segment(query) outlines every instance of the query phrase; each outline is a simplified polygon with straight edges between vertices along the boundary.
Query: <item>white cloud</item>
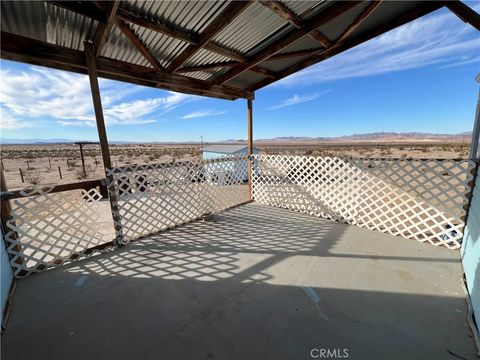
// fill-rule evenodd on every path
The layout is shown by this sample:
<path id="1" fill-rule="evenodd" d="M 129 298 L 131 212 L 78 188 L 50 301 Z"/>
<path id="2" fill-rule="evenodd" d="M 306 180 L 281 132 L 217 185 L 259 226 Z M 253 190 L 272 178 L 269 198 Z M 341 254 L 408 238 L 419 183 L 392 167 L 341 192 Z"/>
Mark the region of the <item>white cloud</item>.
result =
<path id="1" fill-rule="evenodd" d="M 33 123 L 26 121 L 20 119 L 14 116 L 3 109 L 1 109 L 0 112 L 0 129 L 10 130 L 23 128 L 27 127 L 31 127 L 35 126 Z"/>
<path id="2" fill-rule="evenodd" d="M 88 77 L 86 76 L 32 66 L 29 71 L 17 72 L 2 70 L 0 75 L 2 79 L 0 91 L 0 104 L 7 110 L 10 115 L 9 121 L 2 121 L 2 129 L 12 129 L 15 125 L 23 124 L 23 127 L 29 126 L 33 123 L 29 121 L 13 122 L 10 117 L 17 116 L 28 120 L 43 117 L 54 118 L 61 126 L 95 126 L 95 119 Z M 100 83 L 105 122 L 110 125 L 129 124 L 143 124 L 155 122 L 155 118 L 173 109 L 183 103 L 198 98 L 194 96 L 170 92 L 166 96 L 132 101 L 128 99 L 131 95 L 143 89 L 129 84 L 123 84 L 110 80 L 100 79 Z"/>
<path id="3" fill-rule="evenodd" d="M 195 111 L 188 114 L 180 118 L 183 119 L 190 119 L 204 117 L 220 115 L 225 114 L 229 111 L 222 111 L 208 110 L 205 110 L 201 111 Z"/>
<path id="4" fill-rule="evenodd" d="M 296 94 L 289 98 L 283 102 L 277 105 L 269 107 L 268 109 L 277 109 L 281 108 L 295 105 L 307 102 L 312 101 L 325 94 L 331 91 L 332 90 L 327 90 L 320 93 L 313 94 L 311 95 L 301 96 Z"/>
<path id="5" fill-rule="evenodd" d="M 459 20 L 456 16 L 447 11 L 422 18 L 398 28 L 370 41 L 288 77 L 278 82 L 279 85 L 291 85 L 320 83 L 342 79 L 377 75 L 433 65 L 440 67 L 450 67 L 473 62 L 480 62 L 480 39 L 475 29 Z"/>

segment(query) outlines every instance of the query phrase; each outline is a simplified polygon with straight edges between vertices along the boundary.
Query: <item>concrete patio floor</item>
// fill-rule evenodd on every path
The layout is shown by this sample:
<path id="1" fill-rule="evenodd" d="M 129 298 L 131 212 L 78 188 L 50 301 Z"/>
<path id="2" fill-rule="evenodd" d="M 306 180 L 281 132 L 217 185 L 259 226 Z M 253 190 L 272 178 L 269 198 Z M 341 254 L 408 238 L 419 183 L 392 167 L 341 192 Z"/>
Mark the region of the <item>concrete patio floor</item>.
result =
<path id="1" fill-rule="evenodd" d="M 305 359 L 320 358 L 322 349 L 355 359 L 474 359 L 476 350 L 467 322 L 467 310 L 461 283 L 462 270 L 458 252 L 285 210 L 252 203 L 221 213 L 217 222 L 195 222 L 132 243 L 125 247 L 18 281 L 7 329 L 2 337 L 2 359 L 176 359 Z"/>

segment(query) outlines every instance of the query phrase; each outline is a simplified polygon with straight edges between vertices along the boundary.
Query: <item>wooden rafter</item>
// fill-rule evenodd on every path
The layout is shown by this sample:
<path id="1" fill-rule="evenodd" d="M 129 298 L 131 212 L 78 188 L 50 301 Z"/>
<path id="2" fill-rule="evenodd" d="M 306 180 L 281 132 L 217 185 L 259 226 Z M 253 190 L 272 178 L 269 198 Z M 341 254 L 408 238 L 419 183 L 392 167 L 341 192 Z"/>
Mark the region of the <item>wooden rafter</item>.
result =
<path id="1" fill-rule="evenodd" d="M 187 67 L 183 67 L 177 70 L 178 73 L 183 73 L 209 70 L 222 67 L 231 67 L 240 65 L 242 63 L 246 63 L 247 61 L 230 61 L 226 62 L 222 62 L 202 65 Z M 298 57 L 308 55 L 317 54 L 320 52 L 326 50 L 323 48 L 314 48 L 310 49 L 300 50 L 276 54 L 269 58 L 268 61 L 272 61 L 276 60 L 287 59 L 294 57 Z M 252 70 L 256 69 L 254 67 Z"/>
<path id="2" fill-rule="evenodd" d="M 227 26 L 245 9 L 250 5 L 250 2 L 244 1 L 233 1 L 227 5 L 227 6 L 214 20 L 213 19 L 200 36 L 198 44 L 190 44 L 182 53 L 177 56 L 167 68 L 167 72 L 174 72 L 179 68 L 192 56 L 206 44 L 210 41 Z"/>
<path id="3" fill-rule="evenodd" d="M 240 55 L 222 47 L 212 42 L 209 42 L 203 46 L 203 48 L 210 51 L 228 58 L 242 63 L 246 63 L 248 62 L 248 58 L 244 56 Z"/>
<path id="4" fill-rule="evenodd" d="M 120 4 L 120 0 L 116 0 L 108 3 L 108 5 L 105 18 L 106 18 L 106 22 L 100 22 L 98 25 L 93 44 L 94 48 L 94 53 L 97 57 L 100 53 L 102 48 L 106 42 L 114 24 L 115 20 L 116 13 L 118 9 Z"/>
<path id="5" fill-rule="evenodd" d="M 239 98 L 253 98 L 253 93 L 244 90 L 228 86 L 214 84 L 210 82 L 191 78 L 175 74 L 162 73 L 150 68 L 104 57 L 98 57 L 96 62 L 98 76 L 110 79 L 133 83 L 145 86 L 162 88 L 174 91 L 233 100 Z M 1 32 L 1 58 L 70 71 L 85 74 L 87 70 L 84 53 L 80 51 L 43 42 L 14 34 Z"/>
<path id="6" fill-rule="evenodd" d="M 463 21 L 471 25 L 480 31 L 480 15 L 472 9 L 460 1 L 445 1 L 445 6 L 458 17 Z"/>
<path id="7" fill-rule="evenodd" d="M 289 67 L 285 70 L 278 73 L 277 79 L 265 79 L 249 87 L 249 91 L 254 91 L 270 84 L 280 79 L 290 75 L 307 67 L 322 61 L 352 48 L 358 45 L 374 38 L 382 34 L 428 14 L 443 7 L 444 3 L 440 1 L 428 1 L 415 8 L 415 9 L 392 20 L 384 22 L 382 25 L 353 37 L 347 38 L 345 41 L 341 42 L 330 48 L 314 52 L 309 57 L 302 61 Z"/>
<path id="8" fill-rule="evenodd" d="M 271 10 L 278 15 L 283 18 L 287 21 L 293 26 L 298 29 L 304 27 L 302 19 L 298 16 L 285 5 L 281 1 L 269 0 L 261 0 L 260 3 Z"/>
<path id="9" fill-rule="evenodd" d="M 117 17 L 123 20 L 162 34 L 169 36 L 196 46 L 200 46 L 200 40 L 198 35 L 192 34 L 165 23 L 159 23 L 134 13 L 134 12 L 120 8 L 117 13 Z M 243 56 L 230 51 L 210 41 L 202 46 L 207 50 L 226 57 L 233 60 L 246 63 L 249 60 Z"/>
<path id="10" fill-rule="evenodd" d="M 299 29 L 303 28 L 305 25 L 302 19 L 285 5 L 281 1 L 269 0 L 261 1 L 259 2 L 268 8 L 278 15 L 283 18 L 296 28 Z M 313 39 L 318 42 L 324 47 L 328 47 L 332 44 L 330 40 L 318 30 L 313 30 L 309 35 Z"/>
<path id="11" fill-rule="evenodd" d="M 128 38 L 135 48 L 140 51 L 145 58 L 157 71 L 161 71 L 162 67 L 155 57 L 143 43 L 130 27 L 130 26 L 120 19 L 116 19 L 116 24 L 123 34 Z"/>
<path id="12" fill-rule="evenodd" d="M 226 73 L 215 79 L 214 83 L 219 84 L 223 84 L 243 72 L 269 58 L 276 53 L 306 35 L 315 30 L 320 26 L 336 18 L 345 12 L 359 4 L 358 2 L 350 1 L 338 1 L 340 2 L 335 2 L 322 12 L 305 23 L 305 26 L 300 29 L 295 29 L 287 33 L 272 44 L 256 53 L 248 64 L 244 64 L 234 67 Z"/>
<path id="13" fill-rule="evenodd" d="M 234 61 L 227 62 L 217 63 L 194 66 L 180 68 L 175 72 L 180 73 L 187 73 L 201 71 L 206 71 L 214 69 L 229 67 L 235 66 L 240 64 L 240 62 Z M 267 77 L 274 78 L 278 75 L 276 73 L 264 68 L 258 67 L 260 66 L 255 66 L 248 70 L 256 73 L 261 74 Z"/>
<path id="14" fill-rule="evenodd" d="M 95 3 L 88 1 L 81 2 L 73 1 L 47 1 L 50 3 L 57 6 L 82 15 L 93 19 L 102 23 L 106 23 L 107 19 L 104 12 L 101 11 Z"/>
<path id="15" fill-rule="evenodd" d="M 360 15 L 355 18 L 354 20 L 348 27 L 340 36 L 337 40 L 336 43 L 338 44 L 343 42 L 362 24 L 368 17 L 373 11 L 375 11 L 381 3 L 381 1 L 373 1 L 367 5 L 364 11 L 362 11 Z"/>
<path id="16" fill-rule="evenodd" d="M 319 43 L 326 48 L 332 46 L 332 42 L 329 38 L 324 35 L 318 30 L 315 30 L 310 33 L 309 32 L 309 36 L 315 40 Z"/>
<path id="17" fill-rule="evenodd" d="M 234 66 L 239 64 L 239 62 L 235 61 L 230 61 L 228 62 L 216 63 L 200 65 L 194 66 L 184 67 L 177 70 L 177 73 L 185 73 L 201 71 L 206 71 L 219 68 L 225 67 L 229 67 Z"/>
<path id="18" fill-rule="evenodd" d="M 120 8 L 117 12 L 117 17 L 123 20 L 146 28 L 183 41 L 192 44 L 198 44 L 199 40 L 197 36 L 194 35 L 181 30 L 172 25 L 165 22 L 157 22 L 144 17 L 126 9 Z"/>

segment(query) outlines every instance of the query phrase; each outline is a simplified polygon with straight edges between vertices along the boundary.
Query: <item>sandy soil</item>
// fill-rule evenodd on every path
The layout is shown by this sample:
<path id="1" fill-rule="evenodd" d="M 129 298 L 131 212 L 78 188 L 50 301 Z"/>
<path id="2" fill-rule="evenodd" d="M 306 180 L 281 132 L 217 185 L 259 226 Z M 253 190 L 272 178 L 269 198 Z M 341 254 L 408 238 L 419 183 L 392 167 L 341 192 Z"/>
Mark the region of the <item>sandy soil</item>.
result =
<path id="1" fill-rule="evenodd" d="M 86 145 L 84 149 L 86 170 L 86 176 L 83 176 L 79 147 L 71 144 L 39 144 L 37 145 L 2 145 L 1 149 L 2 163 L 8 189 L 13 190 L 31 186 L 36 184 L 43 185 L 52 185 L 100 178 L 104 177 L 104 171 L 99 145 Z M 363 142 L 353 143 L 289 143 L 256 143 L 255 146 L 259 149 L 261 154 L 289 154 L 293 155 L 367 157 L 398 158 L 466 158 L 468 154 L 468 145 L 460 143 L 427 143 L 423 142 L 411 143 L 367 143 Z M 174 145 L 154 144 L 130 144 L 126 145 L 111 145 L 112 162 L 113 166 L 166 162 L 191 159 L 197 157 L 201 157 L 201 146 L 197 144 Z M 20 174 L 20 168 L 23 174 L 23 183 Z"/>

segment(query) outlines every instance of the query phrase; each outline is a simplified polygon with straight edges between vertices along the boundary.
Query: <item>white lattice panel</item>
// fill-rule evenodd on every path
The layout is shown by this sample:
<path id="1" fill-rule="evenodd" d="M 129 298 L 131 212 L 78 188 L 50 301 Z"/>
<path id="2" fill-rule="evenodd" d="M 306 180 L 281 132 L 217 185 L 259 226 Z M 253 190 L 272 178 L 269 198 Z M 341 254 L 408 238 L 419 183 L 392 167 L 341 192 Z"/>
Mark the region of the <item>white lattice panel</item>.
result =
<path id="1" fill-rule="evenodd" d="M 29 196 L 12 201 L 11 219 L 7 223 L 7 230 L 6 239 L 12 266 L 16 276 L 20 277 L 47 269 L 49 267 L 62 264 L 66 261 L 74 260 L 91 253 L 93 248 L 113 240 L 113 224 L 109 210 L 108 201 L 100 203 L 101 196 L 96 189 L 50 193 L 52 188 L 37 188 L 25 189 L 21 193 Z M 99 223 L 99 216 L 108 216 Z M 102 206 L 107 211 L 102 211 Z"/>
<path id="2" fill-rule="evenodd" d="M 198 219 L 204 214 L 220 211 L 249 200 L 248 188 L 244 183 L 248 176 L 247 169 L 248 160 L 246 156 L 237 157 L 230 157 L 208 160 L 196 160 L 167 163 L 128 166 L 112 168 L 109 173 L 111 180 L 109 189 L 117 199 L 117 225 L 121 226 L 122 232 L 119 237 L 124 245 L 132 240 Z"/>
<path id="3" fill-rule="evenodd" d="M 254 155 L 253 187 L 254 200 L 263 203 L 286 208 L 363 227 L 454 249 L 460 247 L 464 225 L 464 205 L 466 204 L 475 163 L 464 160 L 359 159 L 351 159 L 331 157 L 287 156 L 275 155 Z"/>

